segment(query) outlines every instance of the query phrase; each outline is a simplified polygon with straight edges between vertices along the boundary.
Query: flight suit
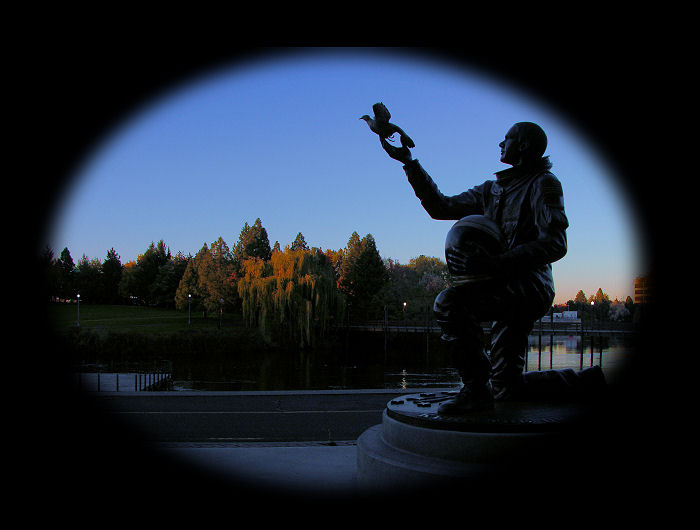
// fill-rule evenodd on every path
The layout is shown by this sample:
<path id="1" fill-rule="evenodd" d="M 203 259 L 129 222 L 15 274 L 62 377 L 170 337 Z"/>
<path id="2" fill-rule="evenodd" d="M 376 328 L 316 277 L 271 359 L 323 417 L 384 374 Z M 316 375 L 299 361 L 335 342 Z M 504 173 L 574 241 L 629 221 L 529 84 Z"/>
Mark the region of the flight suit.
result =
<path id="1" fill-rule="evenodd" d="M 488 389 L 497 400 L 515 396 L 524 386 L 523 373 L 529 335 L 536 320 L 545 315 L 553 303 L 555 293 L 551 263 L 561 259 L 567 252 L 566 230 L 569 224 L 565 213 L 561 183 L 549 170 L 551 166 L 545 156 L 536 164 L 527 168 L 513 167 L 495 173 L 496 177 L 455 196 L 444 196 L 416 158 L 403 166 L 407 177 L 422 205 L 433 219 L 456 220 L 475 214 L 488 216 L 498 224 L 505 239 L 505 251 L 494 264 L 494 279 L 477 282 L 457 282 L 440 293 L 435 299 L 434 314 L 442 330 L 442 339 L 452 344 L 455 352 L 455 361 L 465 387 Z M 490 356 L 485 351 L 485 339 L 480 322 L 493 321 Z M 562 374 L 554 376 L 561 381 Z"/>

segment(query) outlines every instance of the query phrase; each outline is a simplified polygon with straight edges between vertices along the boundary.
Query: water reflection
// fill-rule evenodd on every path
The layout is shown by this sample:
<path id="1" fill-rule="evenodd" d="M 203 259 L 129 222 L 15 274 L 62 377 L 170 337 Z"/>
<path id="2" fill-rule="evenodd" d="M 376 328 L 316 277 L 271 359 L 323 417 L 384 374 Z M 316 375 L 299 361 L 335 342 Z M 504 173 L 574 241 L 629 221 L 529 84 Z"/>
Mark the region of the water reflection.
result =
<path id="1" fill-rule="evenodd" d="M 595 365 L 600 365 L 607 379 L 614 380 L 632 353 L 632 340 L 628 337 L 618 336 L 585 338 L 582 345 L 580 336 L 541 336 L 533 335 L 529 337 L 526 364 L 526 371 L 572 368 L 576 370 Z M 448 366 L 439 366 L 432 363 L 427 365 L 389 366 L 384 373 L 384 388 L 400 388 L 443 387 L 448 388 L 461 386 L 461 379 L 456 369 Z"/>
<path id="2" fill-rule="evenodd" d="M 428 346 L 425 341 L 416 341 L 413 348 L 397 347 L 385 351 L 383 347 L 353 350 L 335 356 L 326 354 L 285 354 L 277 353 L 250 355 L 238 354 L 218 358 L 216 363 L 208 362 L 197 365 L 185 362 L 173 362 L 172 378 L 166 388 L 173 391 L 248 391 L 369 389 L 452 388 L 461 386 L 461 380 L 448 355 L 439 348 L 439 338 Z M 581 342 L 580 336 L 566 336 L 532 335 L 529 339 L 526 366 L 527 371 L 569 368 L 578 369 L 600 364 L 607 379 L 614 380 L 633 352 L 633 341 L 631 336 L 587 337 Z M 93 391 L 132 391 L 137 387 L 139 391 L 144 387 L 134 384 L 136 374 L 120 373 L 115 377 L 106 371 L 100 374 L 82 373 L 79 378 L 81 388 Z"/>
<path id="3" fill-rule="evenodd" d="M 553 369 L 572 368 L 578 370 L 589 366 L 600 365 L 607 378 L 615 379 L 624 363 L 632 353 L 632 342 L 629 337 L 619 336 L 601 336 L 585 337 L 582 344 L 580 336 L 544 336 L 529 336 L 529 348 L 526 367 L 527 371 Z"/>

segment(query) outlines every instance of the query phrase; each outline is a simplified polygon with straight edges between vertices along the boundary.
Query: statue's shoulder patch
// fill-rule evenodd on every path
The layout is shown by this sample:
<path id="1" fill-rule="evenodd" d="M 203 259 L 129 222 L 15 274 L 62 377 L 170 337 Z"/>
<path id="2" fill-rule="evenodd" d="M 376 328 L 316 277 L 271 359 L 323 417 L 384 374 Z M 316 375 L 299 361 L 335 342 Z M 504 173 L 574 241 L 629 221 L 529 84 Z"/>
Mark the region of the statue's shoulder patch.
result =
<path id="1" fill-rule="evenodd" d="M 552 173 L 546 172 L 540 178 L 540 192 L 543 202 L 550 207 L 562 208 L 564 207 L 563 198 L 563 190 L 560 182 Z"/>

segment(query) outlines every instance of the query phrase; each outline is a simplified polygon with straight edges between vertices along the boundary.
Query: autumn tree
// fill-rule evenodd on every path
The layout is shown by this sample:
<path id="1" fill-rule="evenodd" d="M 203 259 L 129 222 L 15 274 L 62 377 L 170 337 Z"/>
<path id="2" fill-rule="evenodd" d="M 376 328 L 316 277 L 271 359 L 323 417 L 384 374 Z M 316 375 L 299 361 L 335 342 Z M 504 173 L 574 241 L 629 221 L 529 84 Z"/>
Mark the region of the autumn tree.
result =
<path id="1" fill-rule="evenodd" d="M 342 299 L 336 288 L 335 276 L 332 266 L 324 254 L 317 250 L 293 250 L 285 247 L 285 251 L 274 252 L 268 262 L 256 257 L 242 261 L 243 274 L 238 283 L 238 291 L 241 298 L 243 315 L 247 326 L 258 328 L 266 339 L 281 344 L 303 348 L 313 345 L 317 339 L 321 338 L 330 324 L 342 318 Z"/>
<path id="2" fill-rule="evenodd" d="M 438 293 L 447 287 L 447 282 L 449 274 L 446 263 L 437 257 L 428 257 L 421 254 L 419 257 L 410 259 L 408 266 L 415 270 L 419 278 L 418 284 L 424 292 L 426 296 L 434 298 Z"/>
<path id="3" fill-rule="evenodd" d="M 387 307 L 387 315 L 389 319 L 405 318 L 412 319 L 427 319 L 432 318 L 432 304 L 438 293 L 447 287 L 448 273 L 446 263 L 438 258 L 421 255 L 417 258 L 412 258 L 406 266 L 387 258 L 385 265 L 387 272 L 388 280 L 378 296 L 381 305 Z M 406 305 L 404 310 L 404 301 Z"/>
<path id="4" fill-rule="evenodd" d="M 420 277 L 416 268 L 395 261 L 391 259 L 387 259 L 385 264 L 388 280 L 382 289 L 379 295 L 379 301 L 382 308 L 387 307 L 387 318 L 395 320 L 404 316 L 403 309 L 403 303 L 406 302 L 410 316 L 413 317 L 417 307 L 424 302 L 416 303 L 416 300 L 420 300 L 422 292 L 419 286 Z"/>
<path id="5" fill-rule="evenodd" d="M 190 301 L 193 309 L 203 311 L 205 315 L 209 312 L 217 312 L 222 304 L 229 310 L 237 307 L 238 299 L 234 261 L 233 255 L 224 239 L 220 237 L 209 246 L 205 243 L 198 253 L 188 261 L 175 295 L 175 301 L 177 309 L 185 309 Z"/>
<path id="6" fill-rule="evenodd" d="M 338 250 L 326 249 L 324 253 L 326 257 L 329 261 L 334 270 L 336 281 L 336 285 L 340 288 L 340 282 L 342 275 L 342 270 L 345 252 L 342 248 Z"/>

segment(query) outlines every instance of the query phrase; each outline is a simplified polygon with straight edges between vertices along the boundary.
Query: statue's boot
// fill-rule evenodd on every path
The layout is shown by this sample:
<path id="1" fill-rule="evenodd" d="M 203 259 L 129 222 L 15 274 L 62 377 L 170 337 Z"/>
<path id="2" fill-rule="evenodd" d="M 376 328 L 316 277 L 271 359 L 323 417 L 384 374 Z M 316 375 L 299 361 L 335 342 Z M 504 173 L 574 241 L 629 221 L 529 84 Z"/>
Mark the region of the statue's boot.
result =
<path id="1" fill-rule="evenodd" d="M 605 397 L 609 388 L 601 368 L 597 365 L 578 371 L 569 368 L 565 369 L 525 372 L 523 376 L 523 383 L 515 397 L 526 400 L 539 399 L 559 400 L 584 399 L 597 399 Z"/>
<path id="2" fill-rule="evenodd" d="M 492 392 L 490 383 L 480 385 L 465 385 L 455 397 L 442 403 L 437 410 L 439 414 L 447 416 L 455 416 L 468 414 L 477 411 L 490 410 L 494 408 L 494 398 Z"/>
<path id="3" fill-rule="evenodd" d="M 442 403 L 438 409 L 438 413 L 444 415 L 461 415 L 480 410 L 488 410 L 494 408 L 494 399 L 490 382 L 491 364 L 489 359 L 481 345 L 470 348 L 462 341 L 455 341 L 455 346 L 460 350 L 461 356 L 457 358 L 459 372 L 464 385 L 456 397 Z"/>

